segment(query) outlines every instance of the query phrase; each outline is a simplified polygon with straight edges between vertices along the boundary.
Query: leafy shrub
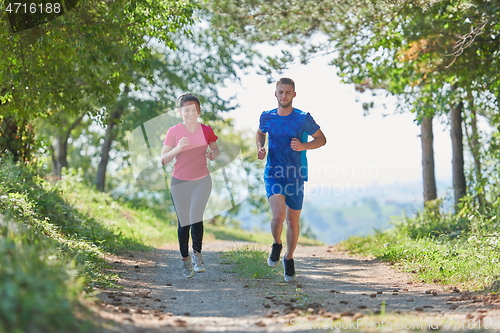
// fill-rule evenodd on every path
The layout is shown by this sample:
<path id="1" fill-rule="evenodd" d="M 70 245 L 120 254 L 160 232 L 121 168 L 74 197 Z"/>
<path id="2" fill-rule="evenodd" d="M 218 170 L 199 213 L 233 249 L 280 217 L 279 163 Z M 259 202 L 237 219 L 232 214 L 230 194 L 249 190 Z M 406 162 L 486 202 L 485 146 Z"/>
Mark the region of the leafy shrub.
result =
<path id="1" fill-rule="evenodd" d="M 54 245 L 31 229 L 16 223 L 6 223 L 0 216 L 0 332 L 63 332 L 76 331 L 80 332 L 90 328 L 90 324 L 81 315 L 86 313 L 81 303 L 81 292 L 83 288 L 83 280 L 78 277 L 73 263 L 57 255 L 58 251 Z"/>

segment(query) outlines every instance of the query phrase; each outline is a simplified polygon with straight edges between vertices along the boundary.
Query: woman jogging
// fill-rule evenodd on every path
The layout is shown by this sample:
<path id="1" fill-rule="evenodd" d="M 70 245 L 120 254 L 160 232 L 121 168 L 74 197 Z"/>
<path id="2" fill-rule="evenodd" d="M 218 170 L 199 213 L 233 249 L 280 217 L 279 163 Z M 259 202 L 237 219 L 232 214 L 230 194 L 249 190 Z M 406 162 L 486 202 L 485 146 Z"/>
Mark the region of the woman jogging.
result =
<path id="1" fill-rule="evenodd" d="M 216 140 L 218 139 L 211 127 L 197 122 L 202 108 L 197 97 L 191 94 L 186 94 L 179 97 L 178 102 L 179 111 L 183 122 L 170 128 L 167 132 L 161 156 L 162 165 L 169 164 L 175 157 L 175 161 L 170 188 L 172 198 L 178 219 L 178 237 L 180 250 L 182 258 L 182 273 L 187 278 L 192 278 L 195 272 L 206 272 L 201 253 L 203 234 L 203 214 L 212 189 L 212 180 L 207 167 L 207 159 L 214 160 L 219 154 L 219 149 Z M 190 256 L 188 247 L 190 230 L 192 239 L 193 257 Z"/>

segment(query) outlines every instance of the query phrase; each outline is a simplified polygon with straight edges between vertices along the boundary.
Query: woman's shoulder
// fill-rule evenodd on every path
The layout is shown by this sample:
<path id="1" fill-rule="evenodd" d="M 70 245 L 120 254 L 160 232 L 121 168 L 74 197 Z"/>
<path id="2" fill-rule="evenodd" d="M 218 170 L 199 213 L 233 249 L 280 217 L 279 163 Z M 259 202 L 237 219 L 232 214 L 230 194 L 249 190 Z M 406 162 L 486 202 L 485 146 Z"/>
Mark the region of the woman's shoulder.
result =
<path id="1" fill-rule="evenodd" d="M 211 126 L 200 123 L 201 127 L 204 129 L 212 129 L 212 127 Z"/>
<path id="2" fill-rule="evenodd" d="M 169 131 L 171 131 L 175 132 L 180 130 L 181 128 L 182 130 L 182 125 L 183 127 L 182 123 L 178 123 L 180 124 L 177 124 L 169 128 Z"/>
<path id="3" fill-rule="evenodd" d="M 206 133 L 213 132 L 214 132 L 213 128 L 211 126 L 200 123 L 201 127 L 203 131 L 204 132 L 208 132 Z"/>

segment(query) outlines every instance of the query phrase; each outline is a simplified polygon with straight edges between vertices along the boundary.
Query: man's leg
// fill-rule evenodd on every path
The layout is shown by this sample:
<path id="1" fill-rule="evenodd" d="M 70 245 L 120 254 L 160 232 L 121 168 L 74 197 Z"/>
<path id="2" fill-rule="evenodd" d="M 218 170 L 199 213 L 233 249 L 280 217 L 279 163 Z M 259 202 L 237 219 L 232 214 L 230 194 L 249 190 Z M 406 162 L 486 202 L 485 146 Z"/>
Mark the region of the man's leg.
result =
<path id="1" fill-rule="evenodd" d="M 283 257 L 284 275 L 285 281 L 294 281 L 296 277 L 293 256 L 297 245 L 300 232 L 300 225 L 299 223 L 303 200 L 303 183 L 297 182 L 297 184 L 287 184 L 284 190 L 292 190 L 285 193 L 287 194 L 286 201 L 287 236 L 287 251 Z"/>
<path id="2" fill-rule="evenodd" d="M 286 217 L 286 210 L 285 197 L 280 194 L 273 194 L 268 198 L 273 216 L 271 222 L 271 230 L 274 240 L 271 248 L 271 252 L 267 260 L 268 265 L 271 267 L 276 267 L 279 263 L 281 253 L 283 245 L 282 244 L 281 236 L 283 228 L 283 224 Z"/>
<path id="3" fill-rule="evenodd" d="M 281 236 L 284 222 L 287 214 L 287 209 L 285 201 L 285 197 L 281 194 L 275 194 L 269 197 L 269 202 L 273 216 L 271 222 L 271 231 L 274 239 L 274 243 L 282 244 Z"/>
<path id="4" fill-rule="evenodd" d="M 286 209 L 287 231 L 286 235 L 287 243 L 287 251 L 285 255 L 285 259 L 293 259 L 294 252 L 297 245 L 300 232 L 300 223 L 299 225 L 301 210 L 295 210 L 288 207 Z"/>

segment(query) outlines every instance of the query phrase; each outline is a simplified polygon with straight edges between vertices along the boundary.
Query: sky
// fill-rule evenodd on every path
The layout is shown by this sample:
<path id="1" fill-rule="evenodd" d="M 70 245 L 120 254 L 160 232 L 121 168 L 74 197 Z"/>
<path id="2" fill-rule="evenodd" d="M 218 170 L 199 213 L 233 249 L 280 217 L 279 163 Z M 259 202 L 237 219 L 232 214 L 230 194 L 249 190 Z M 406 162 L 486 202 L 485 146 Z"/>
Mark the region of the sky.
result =
<path id="1" fill-rule="evenodd" d="M 281 77 L 290 77 L 295 81 L 297 94 L 292 105 L 311 114 L 327 138 L 327 144 L 321 148 L 307 152 L 309 167 L 309 189 L 319 186 L 343 186 L 346 191 L 373 184 L 385 185 L 418 181 L 422 180 L 420 130 L 415 121 L 412 113 L 396 114 L 394 103 L 389 99 L 381 97 L 375 100 L 377 104 L 385 103 L 391 106 L 384 110 L 380 108 L 365 116 L 362 107 L 362 103 L 356 100 L 369 98 L 370 92 L 360 93 L 355 91 L 354 86 L 341 83 L 334 67 L 327 64 L 328 58 L 316 58 L 308 64 L 295 67 L 285 72 Z M 269 84 L 264 76 L 251 72 L 241 76 L 241 83 L 232 83 L 221 90 L 222 96 L 236 95 L 236 102 L 241 106 L 227 114 L 234 119 L 235 128 L 256 131 L 261 112 L 277 107 L 277 102 L 274 96 L 275 83 Z M 434 144 L 436 179 L 451 184 L 451 144 L 448 125 L 434 119 Z"/>

